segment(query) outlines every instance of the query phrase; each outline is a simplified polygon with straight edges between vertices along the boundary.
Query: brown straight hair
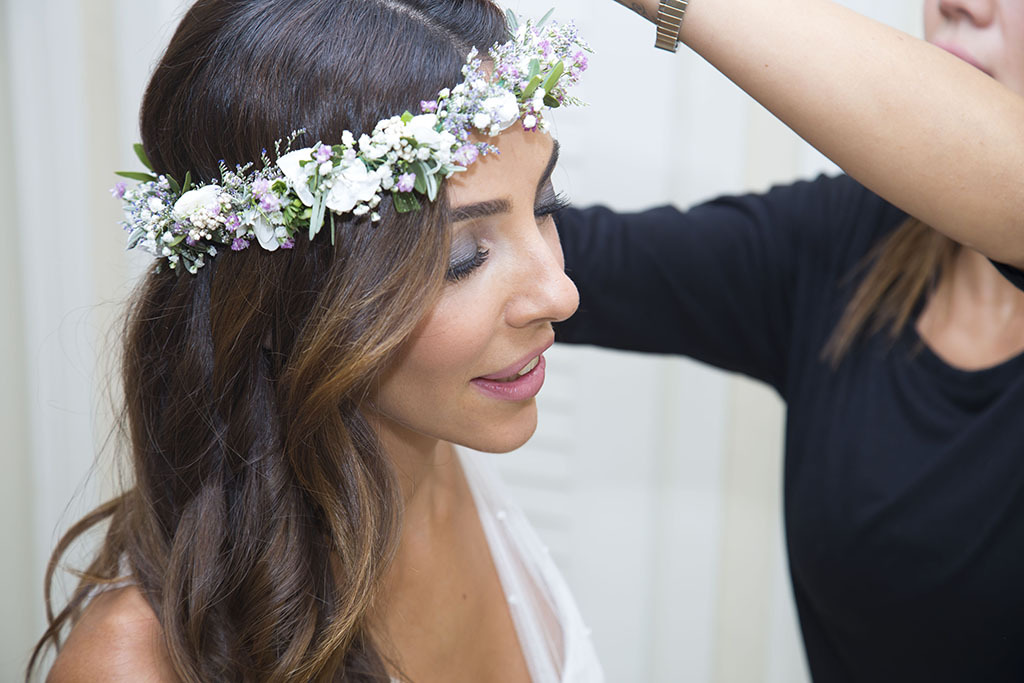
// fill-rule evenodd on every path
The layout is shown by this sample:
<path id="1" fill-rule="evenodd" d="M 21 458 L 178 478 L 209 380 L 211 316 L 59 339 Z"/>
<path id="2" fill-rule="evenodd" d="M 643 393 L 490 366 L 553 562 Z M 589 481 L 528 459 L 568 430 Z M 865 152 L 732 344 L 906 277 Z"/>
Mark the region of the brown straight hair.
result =
<path id="1" fill-rule="evenodd" d="M 298 239 L 294 250 L 270 253 L 255 247 L 217 256 L 194 276 L 167 270 L 147 276 L 135 295 L 127 317 L 123 352 L 124 428 L 134 480 L 124 493 L 79 521 L 58 544 L 47 570 L 46 595 L 49 626 L 36 648 L 25 677 L 32 678 L 45 647 L 56 646 L 97 589 L 127 578 L 143 593 L 159 619 L 172 666 L 183 681 L 388 681 L 385 650 L 371 635 L 369 612 L 398 544 L 402 500 L 389 463 L 362 411 L 375 384 L 440 291 L 447 266 L 450 235 L 444 197 L 415 213 L 399 214 L 385 200 L 379 225 L 353 216 L 336 222 L 336 238 Z M 358 134 L 461 81 L 461 66 L 472 45 L 484 49 L 508 37 L 503 14 L 488 0 L 198 0 L 184 16 L 148 86 L 140 115 L 144 148 L 158 172 L 213 181 L 222 160 L 230 166 L 260 159 L 262 151 L 297 128 L 307 130 L 297 145 L 340 141 L 344 129 Z M 54 616 L 49 588 L 65 552 L 86 530 L 107 521 L 105 540 L 65 607 Z"/>
<path id="2" fill-rule="evenodd" d="M 849 350 L 863 337 L 879 333 L 887 329 L 890 339 L 895 340 L 905 328 L 923 297 L 929 295 L 944 274 L 948 272 L 961 245 L 917 219 L 910 217 L 877 245 L 850 278 L 855 277 L 866 270 L 866 274 L 856 289 L 822 354 L 824 359 L 836 367 Z"/>

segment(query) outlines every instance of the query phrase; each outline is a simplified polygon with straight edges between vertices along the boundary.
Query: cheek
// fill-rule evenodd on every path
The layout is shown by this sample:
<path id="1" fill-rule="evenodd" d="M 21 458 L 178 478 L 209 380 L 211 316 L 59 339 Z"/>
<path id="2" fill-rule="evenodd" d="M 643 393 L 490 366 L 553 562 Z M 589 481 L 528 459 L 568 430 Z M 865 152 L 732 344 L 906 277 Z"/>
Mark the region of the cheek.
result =
<path id="1" fill-rule="evenodd" d="M 941 15 L 939 9 L 939 0 L 926 0 L 924 7 L 924 39 L 930 41 L 934 40 L 936 32 L 941 23 Z"/>
<path id="2" fill-rule="evenodd" d="M 472 298 L 463 296 L 444 296 L 419 325 L 393 369 L 389 371 L 382 386 L 381 407 L 386 410 L 418 410 L 428 406 L 448 405 L 454 398 L 453 394 L 463 389 L 479 367 L 479 359 L 485 347 L 488 336 Z"/>
<path id="3" fill-rule="evenodd" d="M 446 377 L 463 376 L 470 372 L 473 361 L 478 352 L 480 332 L 474 322 L 472 301 L 463 302 L 456 298 L 446 300 L 435 307 L 420 329 L 413 343 L 413 356 L 415 365 L 424 374 L 436 375 Z"/>
<path id="4" fill-rule="evenodd" d="M 564 271 L 564 255 L 556 224 L 552 217 L 547 217 L 539 226 L 541 234 L 548 248 L 557 261 Z"/>
<path id="5" fill-rule="evenodd" d="M 1013 66 L 1018 74 L 1024 74 L 1024 1 L 1017 1 L 1011 9 L 1006 10 L 1007 33 L 1006 42 L 1012 54 Z"/>
<path id="6" fill-rule="evenodd" d="M 1002 48 L 1004 53 L 999 74 L 999 80 L 1019 95 L 1024 95 L 1024 0 L 1021 0 L 1020 7 L 1013 9 L 1013 18 L 1007 16 Z"/>

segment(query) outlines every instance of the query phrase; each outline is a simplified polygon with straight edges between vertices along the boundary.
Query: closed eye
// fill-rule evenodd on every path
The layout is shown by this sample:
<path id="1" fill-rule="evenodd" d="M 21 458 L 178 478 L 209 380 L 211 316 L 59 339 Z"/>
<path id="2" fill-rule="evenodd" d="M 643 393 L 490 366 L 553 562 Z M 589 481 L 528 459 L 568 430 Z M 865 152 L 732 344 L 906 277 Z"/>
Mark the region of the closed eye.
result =
<path id="1" fill-rule="evenodd" d="M 535 217 L 539 219 L 545 218 L 566 208 L 571 204 L 564 193 L 552 194 L 534 208 Z"/>
<path id="2" fill-rule="evenodd" d="M 461 280 L 467 277 L 478 268 L 483 265 L 489 255 L 489 251 L 485 249 L 477 248 L 472 256 L 450 264 L 445 277 L 448 282 L 455 282 Z"/>

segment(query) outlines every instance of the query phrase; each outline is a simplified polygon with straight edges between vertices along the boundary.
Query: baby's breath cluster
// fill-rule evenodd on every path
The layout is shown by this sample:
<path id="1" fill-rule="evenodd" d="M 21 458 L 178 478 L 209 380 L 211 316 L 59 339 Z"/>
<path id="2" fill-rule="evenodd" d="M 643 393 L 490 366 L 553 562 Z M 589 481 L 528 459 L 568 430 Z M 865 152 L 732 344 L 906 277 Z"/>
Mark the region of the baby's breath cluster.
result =
<path id="1" fill-rule="evenodd" d="M 496 147 L 473 139 L 473 135 L 496 136 L 519 120 L 526 130 L 547 130 L 542 110 L 580 102 L 566 93 L 586 69 L 589 47 L 579 39 L 574 26 L 542 22 L 521 24 L 510 14 L 513 39 L 490 49 L 491 72 L 487 73 L 475 48 L 468 56 L 460 85 L 440 91 L 436 99 L 422 102 L 419 116 L 409 112 L 379 122 L 370 134 L 356 135 L 346 130 L 339 144 L 317 144 L 309 148 L 290 150 L 301 130 L 275 146 L 276 160 L 264 155 L 259 170 L 252 163 L 231 169 L 222 164 L 218 182 L 193 187 L 188 174 L 182 184 L 167 176 L 133 172 L 118 174 L 141 182 L 132 189 L 119 182 L 111 192 L 124 201 L 129 248 L 140 247 L 160 258 L 170 268 L 195 273 L 221 249 L 243 250 L 255 243 L 265 250 L 291 249 L 300 232 L 312 240 L 328 222 L 334 238 L 334 217 L 349 214 L 377 223 L 381 203 L 389 196 L 397 212 L 408 212 L 420 209 L 419 195 L 436 200 L 442 181 L 463 170 L 484 154 L 498 151 Z M 140 144 L 135 149 L 143 164 L 153 170 Z"/>

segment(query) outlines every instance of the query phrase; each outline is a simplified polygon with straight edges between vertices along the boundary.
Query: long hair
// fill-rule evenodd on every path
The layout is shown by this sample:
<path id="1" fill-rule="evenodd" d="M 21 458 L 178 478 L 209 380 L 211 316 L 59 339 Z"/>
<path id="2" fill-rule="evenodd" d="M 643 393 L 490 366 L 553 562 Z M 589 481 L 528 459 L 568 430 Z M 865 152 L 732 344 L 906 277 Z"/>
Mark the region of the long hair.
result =
<path id="1" fill-rule="evenodd" d="M 961 245 L 912 216 L 878 244 L 850 277 L 855 277 L 866 271 L 823 351 L 822 356 L 834 366 L 838 365 L 849 350 L 864 337 L 887 331 L 890 339 L 895 340 L 905 328 L 922 298 L 932 292 L 943 275 L 948 272 Z"/>
<path id="2" fill-rule="evenodd" d="M 384 202 L 380 224 L 357 218 L 337 221 L 336 238 L 299 239 L 293 251 L 269 253 L 257 248 L 217 256 L 195 276 L 166 271 L 146 276 L 128 312 L 123 351 L 124 417 L 134 479 L 124 493 L 84 518 L 57 545 L 46 576 L 49 625 L 28 666 L 30 678 L 45 647 L 57 646 L 98 587 L 116 581 L 124 569 L 155 611 L 175 673 L 184 681 L 387 681 L 385 648 L 372 637 L 368 614 L 398 544 L 402 499 L 392 471 L 362 410 L 378 379 L 424 314 L 443 283 L 449 242 L 447 206 L 443 198 L 415 213 L 399 214 Z M 199 0 L 185 15 L 147 87 L 140 116 L 144 147 L 157 172 L 214 181 L 221 159 L 230 166 L 260 159 L 262 151 L 297 128 L 306 129 L 300 144 L 340 142 L 342 131 L 369 132 L 378 120 L 410 110 L 461 80 L 461 66 L 472 45 L 484 49 L 508 36 L 503 14 L 488 0 Z M 107 521 L 105 540 L 64 609 L 53 615 L 49 586 L 67 548 L 85 531 Z"/>

